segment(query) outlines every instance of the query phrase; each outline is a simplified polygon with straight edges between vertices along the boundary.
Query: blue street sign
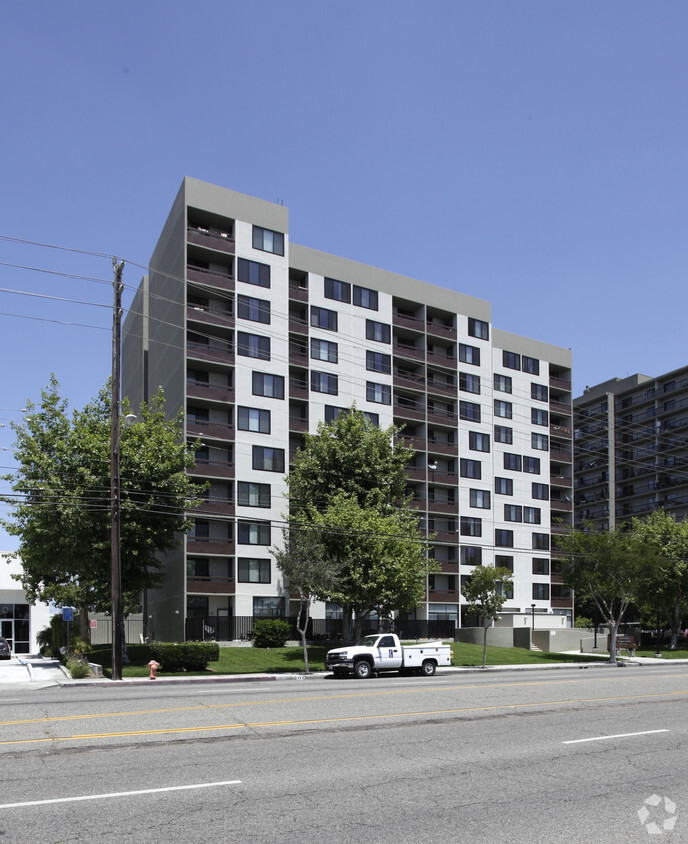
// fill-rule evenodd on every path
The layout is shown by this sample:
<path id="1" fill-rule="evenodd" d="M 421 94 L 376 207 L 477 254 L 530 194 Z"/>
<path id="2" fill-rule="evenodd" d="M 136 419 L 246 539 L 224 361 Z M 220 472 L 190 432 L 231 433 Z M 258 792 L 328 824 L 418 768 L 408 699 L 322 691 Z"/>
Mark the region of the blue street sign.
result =
<path id="1" fill-rule="evenodd" d="M 63 607 L 63 621 L 69 622 L 73 621 L 73 607 Z"/>

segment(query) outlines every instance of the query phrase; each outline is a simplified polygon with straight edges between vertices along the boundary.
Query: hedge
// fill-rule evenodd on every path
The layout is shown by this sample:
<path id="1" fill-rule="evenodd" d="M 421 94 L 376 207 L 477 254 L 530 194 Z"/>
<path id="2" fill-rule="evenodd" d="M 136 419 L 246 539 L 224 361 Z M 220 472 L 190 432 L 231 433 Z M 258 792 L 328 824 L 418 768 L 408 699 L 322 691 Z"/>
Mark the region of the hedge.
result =
<path id="1" fill-rule="evenodd" d="M 175 643 L 153 642 L 150 645 L 151 658 L 159 663 L 162 671 L 168 671 L 172 672 L 184 670 L 191 671 L 201 671 L 207 669 L 209 662 L 219 660 L 219 646 L 217 642 L 191 642 Z"/>

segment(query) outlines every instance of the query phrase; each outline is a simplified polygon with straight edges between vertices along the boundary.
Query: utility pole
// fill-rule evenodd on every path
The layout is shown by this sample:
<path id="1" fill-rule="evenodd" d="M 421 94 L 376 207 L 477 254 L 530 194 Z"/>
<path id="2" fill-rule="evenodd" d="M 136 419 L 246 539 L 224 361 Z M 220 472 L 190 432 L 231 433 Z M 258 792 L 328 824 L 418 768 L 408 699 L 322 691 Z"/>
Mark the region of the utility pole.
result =
<path id="1" fill-rule="evenodd" d="M 112 680 L 122 680 L 123 621 L 121 567 L 120 526 L 120 508 L 121 500 L 120 477 L 120 391 L 122 292 L 123 287 L 122 278 L 124 264 L 113 257 L 114 289 L 112 347 L 111 412 L 111 576 L 112 667 Z"/>

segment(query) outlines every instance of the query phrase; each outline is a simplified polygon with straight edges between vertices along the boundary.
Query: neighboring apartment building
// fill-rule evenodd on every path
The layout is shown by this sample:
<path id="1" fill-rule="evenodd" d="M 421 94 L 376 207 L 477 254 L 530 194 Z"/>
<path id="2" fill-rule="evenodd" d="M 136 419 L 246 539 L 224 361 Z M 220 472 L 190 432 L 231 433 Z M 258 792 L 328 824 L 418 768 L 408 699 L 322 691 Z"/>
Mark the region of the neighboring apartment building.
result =
<path id="1" fill-rule="evenodd" d="M 50 611 L 48 604 L 38 603 L 33 606 L 29 604 L 20 582 L 14 579 L 13 575 L 18 575 L 22 572 L 21 562 L 2 552 L 0 556 L 0 635 L 9 641 L 13 654 L 19 655 L 33 653 L 38 653 L 37 634 L 50 625 Z"/>
<path id="2" fill-rule="evenodd" d="M 552 537 L 572 515 L 571 351 L 493 329 L 489 302 L 291 243 L 285 207 L 191 179 L 185 178 L 124 325 L 123 392 L 135 405 L 163 385 L 170 413 L 185 408 L 187 437 L 202 439 L 193 476 L 210 484 L 206 499 L 194 514 L 195 526 L 178 549 L 165 558 L 166 582 L 148 596 L 149 635 L 178 639 L 218 628 L 218 620 L 291 614 L 290 597 L 269 549 L 279 543 L 286 506 L 284 476 L 304 434 L 354 404 L 380 426 L 398 425 L 416 453 L 408 471 L 408 487 L 426 530 L 434 534 L 430 551 L 442 570 L 429 578 L 427 598 L 416 610 L 417 619 L 450 619 L 463 624 L 460 585 L 477 564 L 512 567 L 516 583 L 504 611 L 572 613 L 572 602 L 552 563 Z M 341 607 L 316 605 L 315 618 L 336 617 Z"/>
<path id="3" fill-rule="evenodd" d="M 688 428 L 688 366 L 655 378 L 638 374 L 621 379 L 615 378 L 586 389 L 583 395 L 574 400 L 575 432 L 575 525 L 588 521 L 606 529 L 636 516 L 641 517 L 660 507 L 680 518 L 688 515 L 688 443 L 685 433 Z"/>

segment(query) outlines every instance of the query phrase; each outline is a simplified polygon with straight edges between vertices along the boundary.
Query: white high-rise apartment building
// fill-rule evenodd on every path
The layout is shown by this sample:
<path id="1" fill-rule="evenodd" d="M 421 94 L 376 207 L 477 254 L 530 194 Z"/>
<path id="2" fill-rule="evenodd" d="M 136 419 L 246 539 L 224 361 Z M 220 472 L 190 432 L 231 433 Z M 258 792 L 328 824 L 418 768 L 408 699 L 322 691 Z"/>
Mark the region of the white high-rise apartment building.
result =
<path id="1" fill-rule="evenodd" d="M 209 483 L 207 498 L 194 514 L 195 528 L 165 560 L 165 584 L 147 595 L 148 633 L 158 638 L 197 638 L 210 629 L 219 638 L 240 638 L 258 617 L 290 614 L 290 596 L 269 550 L 280 541 L 286 507 L 284 474 L 304 434 L 354 404 L 382 427 L 397 424 L 416 453 L 408 471 L 408 487 L 426 530 L 434 535 L 430 551 L 443 570 L 429 578 L 426 600 L 414 612 L 417 620 L 445 619 L 465 625 L 460 585 L 476 565 L 506 565 L 514 571 L 514 587 L 504 612 L 555 612 L 572 615 L 572 601 L 557 572 L 555 537 L 572 518 L 571 351 L 492 328 L 490 303 L 427 283 L 290 243 L 287 208 L 185 177 L 124 325 L 123 391 L 135 405 L 163 385 L 169 412 L 185 409 L 187 437 L 203 440 L 192 475 Z M 315 619 L 336 618 L 340 607 L 316 605 Z"/>

